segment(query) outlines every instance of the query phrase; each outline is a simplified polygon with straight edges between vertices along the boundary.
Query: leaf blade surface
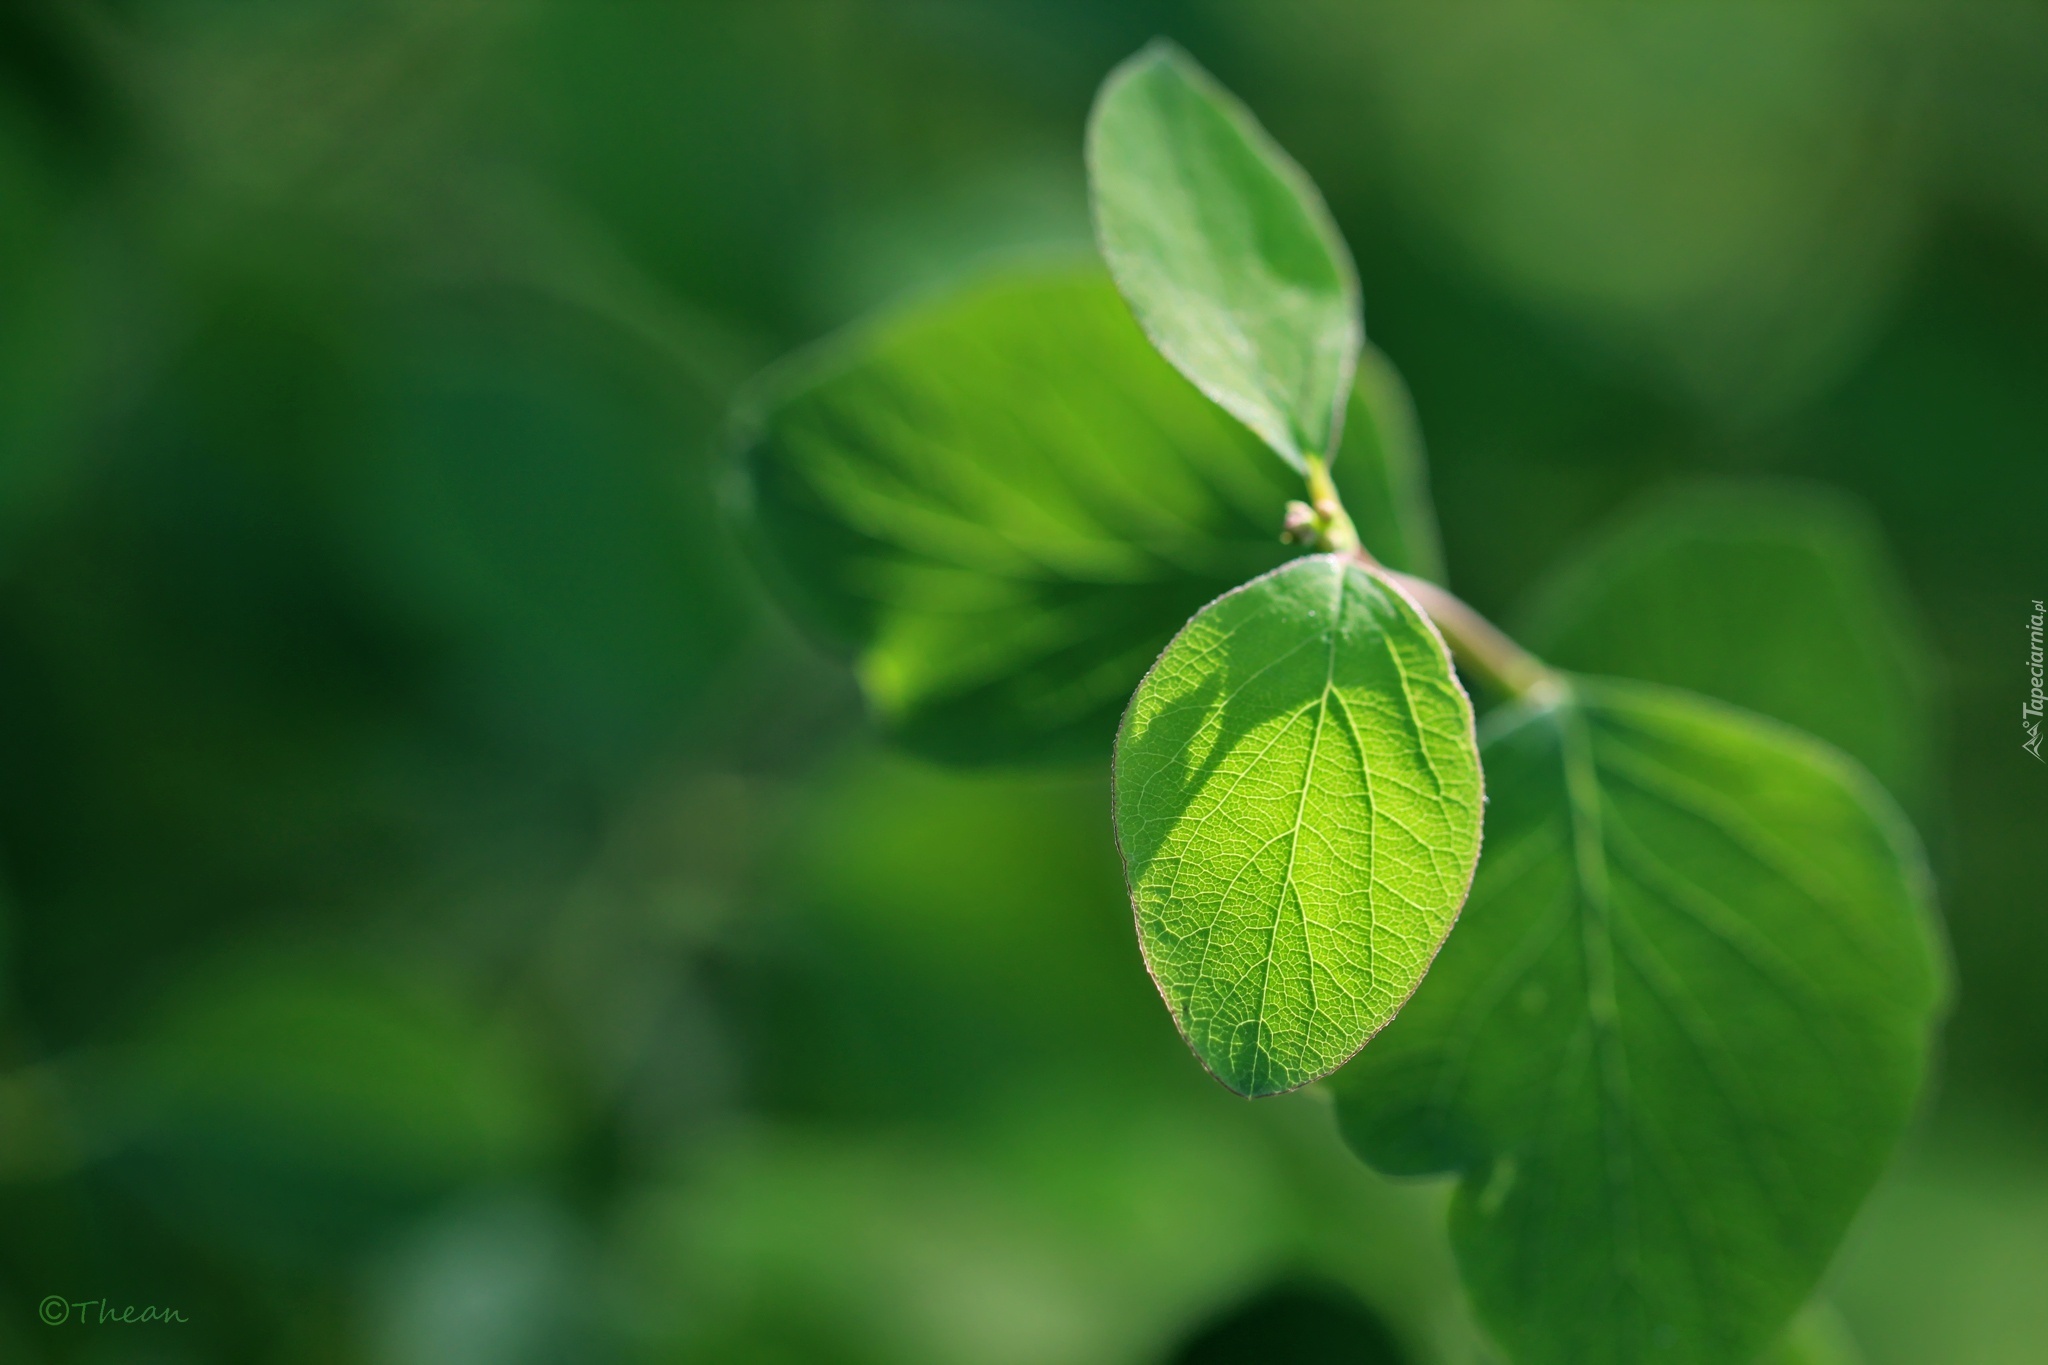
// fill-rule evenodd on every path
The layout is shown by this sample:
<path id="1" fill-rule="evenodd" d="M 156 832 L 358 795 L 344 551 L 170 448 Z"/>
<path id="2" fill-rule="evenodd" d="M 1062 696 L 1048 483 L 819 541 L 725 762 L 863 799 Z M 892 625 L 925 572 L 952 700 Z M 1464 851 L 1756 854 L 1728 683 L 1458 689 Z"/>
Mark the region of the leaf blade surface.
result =
<path id="1" fill-rule="evenodd" d="M 1358 281 L 1347 249 L 1314 185 L 1242 105 L 1179 49 L 1157 42 L 1121 65 L 1105 81 L 1089 120 L 1087 156 L 1097 235 L 1104 259 L 1147 335 L 1177 368 L 1298 470 L 1307 456 L 1333 457 L 1342 433 L 1343 406 L 1363 339 Z"/>
<path id="2" fill-rule="evenodd" d="M 1488 725 L 1488 857 L 1456 935 L 1403 1015 L 1335 1084 L 1344 1134 L 1366 1161 L 1392 1173 L 1461 1172 L 1451 1216 L 1453 1243 L 1478 1310 L 1517 1360 L 1535 1365 L 1606 1365 L 1645 1359 L 1724 1365 L 1753 1359 L 1806 1299 L 1901 1131 L 1923 1080 L 1942 989 L 1941 960 L 1917 849 L 1902 821 L 1872 781 L 1834 751 L 1773 723 L 1668 689 L 1580 680 L 1557 706 L 1514 709 Z"/>
<path id="3" fill-rule="evenodd" d="M 1416 986 L 1458 914 L 1476 861 L 1482 796 L 1471 710 L 1433 625 L 1389 582 L 1335 555 L 1301 558 L 1217 600 L 1191 620 L 1139 686 L 1119 732 L 1115 768 L 1115 820 L 1145 960 L 1176 1023 L 1198 1058 L 1229 1088 L 1254 1098 L 1297 1088 L 1339 1067 L 1393 1016 Z"/>

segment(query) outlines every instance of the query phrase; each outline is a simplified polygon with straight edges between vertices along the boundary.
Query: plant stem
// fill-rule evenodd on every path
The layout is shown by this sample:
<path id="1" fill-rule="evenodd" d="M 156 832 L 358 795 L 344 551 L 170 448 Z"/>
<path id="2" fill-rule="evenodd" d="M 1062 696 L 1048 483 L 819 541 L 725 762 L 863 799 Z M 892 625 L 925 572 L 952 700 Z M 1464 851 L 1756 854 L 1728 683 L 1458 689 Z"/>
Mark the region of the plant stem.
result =
<path id="1" fill-rule="evenodd" d="M 1427 614 L 1443 634 L 1458 663 L 1506 695 L 1520 699 L 1537 700 L 1561 686 L 1552 670 L 1452 593 L 1429 580 L 1381 568 L 1381 572 L 1399 584 Z"/>
<path id="2" fill-rule="evenodd" d="M 1360 564 L 1395 581 L 1433 621 L 1449 645 L 1458 663 L 1495 689 L 1512 698 L 1538 699 L 1562 687 L 1553 671 L 1447 589 L 1429 581 L 1386 568 L 1364 547 L 1333 483 L 1324 460 L 1311 454 L 1304 463 L 1317 546 L 1327 552 L 1346 555 Z"/>
<path id="3" fill-rule="evenodd" d="M 1308 454 L 1305 458 L 1305 472 L 1320 548 L 1330 552 L 1351 554 L 1355 556 L 1365 554 L 1356 530 L 1329 475 L 1326 462 L 1319 456 Z"/>

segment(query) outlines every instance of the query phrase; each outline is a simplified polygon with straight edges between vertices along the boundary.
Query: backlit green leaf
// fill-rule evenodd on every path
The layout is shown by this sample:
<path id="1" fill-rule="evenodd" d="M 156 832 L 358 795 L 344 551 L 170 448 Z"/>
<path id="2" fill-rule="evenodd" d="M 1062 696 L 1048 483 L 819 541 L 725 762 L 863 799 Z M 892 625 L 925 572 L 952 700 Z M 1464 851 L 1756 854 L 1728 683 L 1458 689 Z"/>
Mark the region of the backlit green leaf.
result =
<path id="1" fill-rule="evenodd" d="M 1877 528 L 1866 513 L 1840 496 L 1800 485 L 1730 483 L 1681 488 L 1638 509 L 1539 587 L 1520 638 L 1561 668 L 1680 686 L 1785 721 L 1834 743 L 1865 764 L 1892 792 L 1909 801 L 1924 790 L 1929 742 L 1929 687 L 1922 639 Z"/>
<path id="2" fill-rule="evenodd" d="M 1398 1021 L 1335 1082 L 1345 1134 L 1368 1161 L 1391 1173 L 1460 1172 L 1451 1214 L 1452 1237 L 1474 1304 L 1520 1365 L 1736 1365 L 1753 1360 L 1807 1298 L 1901 1131 L 1926 1072 L 1930 1035 L 1942 992 L 1941 962 L 1919 853 L 1908 830 L 1873 781 L 1834 751 L 1767 721 L 1686 694 L 1636 684 L 1577 681 L 1556 705 L 1506 710 L 1487 728 L 1487 854 L 1459 929 Z"/>
<path id="3" fill-rule="evenodd" d="M 1302 495 L 1301 483 L 1157 355 L 1099 269 L 1013 271 L 885 319 L 770 377 L 742 423 L 744 516 L 765 568 L 799 618 L 852 659 L 871 707 L 896 739 L 929 756 L 969 763 L 1102 756 L 1131 691 L 1166 642 L 1202 604 L 1289 557 L 1278 536 L 1287 499 Z M 1426 575 L 1437 567 L 1419 451 L 1404 427 L 1402 395 L 1390 371 L 1373 370 L 1351 400 L 1359 447 L 1335 472 L 1348 506 L 1383 563 Z"/>
<path id="4" fill-rule="evenodd" d="M 1226 1086 L 1250 1097 L 1285 1092 L 1330 1073 L 1386 1024 L 1420 981 L 1463 904 L 1477 854 L 1482 796 L 1471 709 L 1435 629 L 1407 598 L 1384 579 L 1334 555 L 1300 559 L 1220 598 L 1190 621 L 1139 686 L 1117 737 L 1114 814 L 1146 962 L 1179 1028 L 1199 1058 Z"/>
<path id="5" fill-rule="evenodd" d="M 1149 337 L 1182 372 L 1298 469 L 1307 455 L 1332 456 L 1341 434 L 1342 408 L 1362 341 L 1359 287 L 1347 249 L 1313 184 L 1244 107 L 1176 47 L 1156 42 L 1115 70 L 1102 86 L 1088 127 L 1087 154 L 1098 239 L 1112 274 Z"/>

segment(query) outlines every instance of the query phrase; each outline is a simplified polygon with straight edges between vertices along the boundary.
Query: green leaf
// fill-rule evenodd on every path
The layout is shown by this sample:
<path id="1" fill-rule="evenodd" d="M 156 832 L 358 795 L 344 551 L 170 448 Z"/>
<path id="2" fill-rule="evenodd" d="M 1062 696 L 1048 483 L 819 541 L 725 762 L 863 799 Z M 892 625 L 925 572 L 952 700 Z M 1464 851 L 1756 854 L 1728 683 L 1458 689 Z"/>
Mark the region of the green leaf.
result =
<path id="1" fill-rule="evenodd" d="M 1471 707 L 1427 618 L 1389 581 L 1335 555 L 1303 557 L 1222 597 L 1189 621 L 1138 687 L 1117 737 L 1114 816 L 1145 959 L 1174 1019 L 1195 1054 L 1227 1087 L 1254 1098 L 1294 1089 L 1341 1066 L 1396 1014 L 1427 970 L 1466 896 L 1478 850 L 1482 793 Z"/>
<path id="2" fill-rule="evenodd" d="M 1402 1016 L 1336 1083 L 1343 1130 L 1364 1159 L 1391 1173 L 1460 1172 L 1451 1233 L 1475 1307 L 1521 1365 L 1735 1365 L 1753 1360 L 1807 1298 L 1900 1133 L 1923 1081 L 1942 988 L 1941 961 L 1919 849 L 1877 785 L 1833 750 L 1766 720 L 1666 688 L 1577 680 L 1555 705 L 1504 710 L 1487 727 L 1488 851 L 1459 930 Z"/>
<path id="3" fill-rule="evenodd" d="M 1122 706 L 1161 648 L 1202 604 L 1289 557 L 1277 534 L 1300 483 L 1157 355 L 1099 269 L 1009 272 L 863 327 L 768 377 L 741 418 L 741 514 L 765 570 L 787 605 L 829 645 L 851 656 L 870 707 L 897 741 L 929 757 L 968 763 L 1098 757 L 1108 750 Z M 1361 385 L 1350 405 L 1360 426 L 1390 434 L 1336 467 L 1342 496 L 1384 563 L 1428 573 L 1437 561 L 1417 448 L 1399 438 L 1402 418 L 1371 409 L 1399 390 Z"/>
<path id="4" fill-rule="evenodd" d="M 1309 456 L 1333 456 L 1341 434 L 1342 408 L 1362 342 L 1360 291 L 1347 249 L 1313 184 L 1241 104 L 1177 48 L 1160 41 L 1112 71 L 1097 97 L 1086 140 L 1097 237 L 1111 272 L 1153 344 L 1205 393 L 1244 423 L 1298 470 Z"/>
<path id="5" fill-rule="evenodd" d="M 1866 512 L 1840 496 L 1802 485 L 1734 482 L 1681 488 L 1639 508 L 1539 587 L 1519 638 L 1558 667 L 1680 686 L 1782 720 L 1836 744 L 1866 765 L 1892 792 L 1909 801 L 1924 792 L 1930 745 L 1930 685 L 1922 636 L 1877 528 Z"/>

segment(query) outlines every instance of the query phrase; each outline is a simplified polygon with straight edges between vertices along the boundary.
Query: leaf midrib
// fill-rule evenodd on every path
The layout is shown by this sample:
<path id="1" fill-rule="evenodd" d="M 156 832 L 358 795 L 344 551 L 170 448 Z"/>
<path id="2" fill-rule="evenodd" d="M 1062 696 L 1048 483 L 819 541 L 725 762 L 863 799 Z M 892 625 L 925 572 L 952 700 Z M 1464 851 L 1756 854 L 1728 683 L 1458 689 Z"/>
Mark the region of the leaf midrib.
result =
<path id="1" fill-rule="evenodd" d="M 1595 1049 L 1596 1086 L 1607 1158 L 1616 1276 L 1633 1291 L 1627 1301 L 1636 1340 L 1643 1340 L 1641 1268 L 1636 1225 L 1633 1131 L 1641 1121 L 1629 1102 L 1630 1087 L 1616 986 L 1617 930 L 1640 950 L 1650 950 L 1641 930 L 1622 922 L 1612 902 L 1604 787 L 1593 751 L 1585 707 L 1575 692 L 1557 706 L 1557 722 L 1573 841 L 1573 868 L 1586 978 L 1586 1016 Z M 1752 1112 L 1729 1093 L 1730 1083 L 1748 1091 L 1748 1078 L 1727 1074 L 1734 1061 L 1714 1038 L 1702 1037 L 1679 1003 L 1666 997 L 1664 983 L 1631 954 L 1630 962 L 1697 1051 L 1731 1112 L 1740 1117 Z M 1791 1183 L 1789 1173 L 1765 1151 L 1745 1142 L 1746 1154 L 1760 1177 L 1782 1196 Z M 1720 827 L 1721 820 L 1662 785 L 1642 785 L 1643 793 Z M 1762 867 L 1804 890 L 1807 882 L 1744 839 L 1736 844 Z M 1753 960 L 1749 963 L 1782 992 L 1785 985 Z M 1694 1257 L 1695 1283 L 1709 1286 Z M 1640 777 L 1624 768 L 1620 776 L 1640 784 Z M 1648 766 L 1656 766 L 1643 755 L 1630 755 Z M 1662 972 L 1675 976 L 1659 957 Z"/>
<path id="2" fill-rule="evenodd" d="M 1283 396 L 1275 392 L 1275 378 L 1261 360 L 1259 348 L 1230 310 L 1202 309 L 1212 327 L 1220 324 L 1241 365 L 1254 376 L 1260 395 L 1273 412 L 1281 417 L 1296 460 L 1306 457 L 1307 443 L 1297 425 L 1297 415 Z M 1202 218 L 1200 197 L 1185 178 L 1179 157 L 1171 158 L 1167 176 L 1191 217 Z M 1238 290 L 1232 288 L 1206 248 L 1199 253 L 1209 286 L 1219 294 L 1229 296 L 1236 306 Z M 1225 408 L 1235 408 L 1224 395 L 1210 395 Z M 1164 270 L 1159 272 L 1162 280 L 1170 286 L 1174 283 Z M 1199 380 L 1198 386 L 1208 393 L 1210 384 Z M 1138 262 L 1149 267 L 1150 261 Z"/>
<path id="3" fill-rule="evenodd" d="M 1308 998 L 1307 1024 L 1301 1046 L 1304 1056 L 1309 1052 L 1316 1016 L 1316 987 L 1312 937 L 1308 931 L 1305 903 L 1294 889 L 1294 879 L 1309 793 L 1313 785 L 1322 734 L 1334 692 L 1335 666 L 1347 596 L 1347 572 L 1340 564 L 1332 575 L 1334 592 L 1327 629 L 1326 678 L 1317 703 L 1317 714 L 1303 771 L 1295 818 L 1289 837 L 1288 861 L 1282 879 L 1263 967 L 1259 1001 L 1255 1016 L 1255 1048 L 1265 1027 L 1265 1008 L 1281 922 L 1291 892 L 1302 922 Z M 1368 884 L 1374 874 L 1372 840 L 1368 838 Z"/>
<path id="4" fill-rule="evenodd" d="M 1626 1300 L 1632 1320 L 1641 1310 L 1640 1261 L 1634 1205 L 1634 1174 L 1630 1150 L 1627 1058 L 1620 1032 L 1620 1013 L 1615 984 L 1612 909 L 1600 808 L 1601 790 L 1583 705 L 1574 691 L 1556 705 L 1561 759 L 1573 840 L 1573 869 L 1580 915 L 1587 1018 L 1592 1035 L 1603 1142 L 1605 1146 L 1616 1276 L 1633 1291 Z M 1642 1339 L 1640 1320 L 1632 1322 L 1634 1339 Z"/>

